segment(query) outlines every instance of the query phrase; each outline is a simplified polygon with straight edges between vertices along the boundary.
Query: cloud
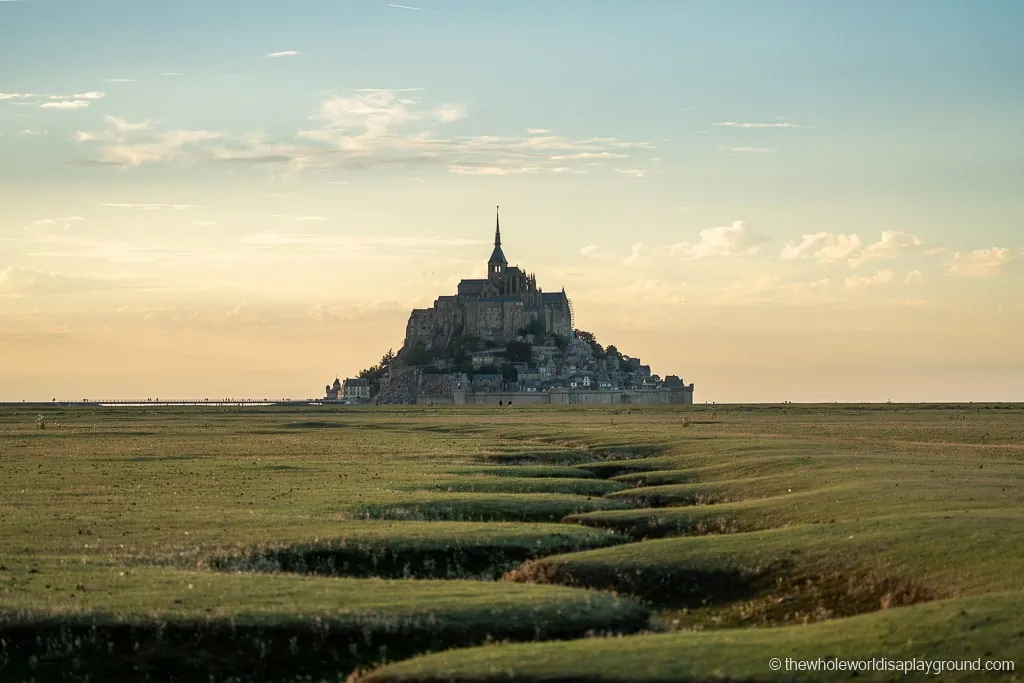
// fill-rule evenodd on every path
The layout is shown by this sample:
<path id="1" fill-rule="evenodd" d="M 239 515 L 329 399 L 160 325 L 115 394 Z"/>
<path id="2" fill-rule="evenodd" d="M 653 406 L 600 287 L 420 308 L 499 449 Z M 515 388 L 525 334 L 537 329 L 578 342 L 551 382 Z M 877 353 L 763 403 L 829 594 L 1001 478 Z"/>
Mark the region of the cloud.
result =
<path id="1" fill-rule="evenodd" d="M 422 12 L 429 12 L 430 10 L 424 8 L 413 6 L 404 5 L 398 4 L 390 4 L 389 2 L 388 7 L 399 9 L 415 11 Z"/>
<path id="2" fill-rule="evenodd" d="M 533 173 L 540 169 L 535 166 L 528 166 L 511 168 L 499 166 L 487 165 L 455 165 L 448 167 L 448 171 L 461 175 L 493 175 L 502 176 L 517 173 Z"/>
<path id="3" fill-rule="evenodd" d="M 51 101 L 40 104 L 39 107 L 45 109 L 70 110 L 74 110 L 86 108 L 90 106 L 90 102 L 86 100 L 62 100 L 60 101 Z"/>
<path id="4" fill-rule="evenodd" d="M 777 150 L 770 148 L 743 146 L 738 147 L 723 147 L 719 148 L 732 153 L 754 153 L 758 154 L 763 153 L 771 153 Z"/>
<path id="5" fill-rule="evenodd" d="M 100 91 L 88 91 L 90 92 L 85 92 L 68 95 L 50 95 L 48 99 L 52 100 L 97 100 L 105 98 L 105 93 Z"/>
<path id="6" fill-rule="evenodd" d="M 79 133 L 79 141 L 109 143 L 98 146 L 92 162 L 130 167 L 159 162 L 205 162 L 236 165 L 283 166 L 294 172 L 315 171 L 363 171 L 373 169 L 400 169 L 419 178 L 421 168 L 429 166 L 464 175 L 502 175 L 545 172 L 565 173 L 571 166 L 567 162 L 622 157 L 629 148 L 654 149 L 650 143 L 603 137 L 580 139 L 545 134 L 506 137 L 489 135 L 459 136 L 445 135 L 438 130 L 466 116 L 465 105 L 454 102 L 432 107 L 422 105 L 418 89 L 362 89 L 349 94 L 326 97 L 309 119 L 313 125 L 299 131 L 293 139 L 275 139 L 263 134 L 232 135 L 220 132 L 178 130 L 162 132 L 131 130 L 113 123 L 108 131 Z"/>
<path id="7" fill-rule="evenodd" d="M 965 253 L 956 252 L 951 260 L 947 265 L 952 274 L 963 277 L 969 277 L 982 278 L 998 276 L 1004 273 L 1006 266 L 1017 259 L 1018 255 L 1006 248 L 984 248 Z"/>
<path id="8" fill-rule="evenodd" d="M 7 100 L 17 101 L 32 104 L 38 102 L 39 109 L 76 110 L 89 107 L 91 102 L 105 97 L 105 93 L 98 91 L 89 91 L 66 95 L 62 94 L 46 95 L 31 93 L 0 93 L 0 101 Z"/>
<path id="9" fill-rule="evenodd" d="M 49 134 L 46 130 L 34 129 L 25 129 L 20 132 L 19 135 L 30 137 L 34 137 L 45 136 Z"/>
<path id="10" fill-rule="evenodd" d="M 120 134 L 124 134 L 136 131 L 145 130 L 151 126 L 151 121 L 144 121 L 132 123 L 122 118 L 114 116 L 105 116 L 106 121 L 111 124 L 116 132 Z"/>
<path id="11" fill-rule="evenodd" d="M 918 236 L 908 233 L 896 231 L 883 231 L 878 242 L 863 244 L 858 234 L 838 234 L 823 232 L 803 235 L 799 243 L 788 243 L 782 250 L 780 255 L 783 260 L 813 259 L 823 264 L 830 264 L 845 260 L 852 269 L 874 260 L 890 260 L 898 258 L 905 253 L 937 253 L 934 248 L 929 248 Z"/>
<path id="12" fill-rule="evenodd" d="M 189 149 L 201 143 L 221 138 L 221 134 L 213 131 L 176 129 L 160 133 L 145 142 L 126 143 L 122 142 L 100 148 L 100 154 L 95 163 L 126 167 L 136 167 L 146 163 L 167 162 L 187 157 Z M 94 140 L 98 138 L 92 137 L 85 140 Z"/>
<path id="13" fill-rule="evenodd" d="M 700 233 L 700 243 L 692 244 L 684 242 L 665 248 L 670 255 L 693 259 L 712 257 L 724 257 L 750 255 L 757 253 L 761 243 L 765 242 L 767 238 L 749 229 L 743 221 L 735 221 L 730 225 L 704 229 Z"/>
<path id="14" fill-rule="evenodd" d="M 879 259 L 892 259 L 896 258 L 906 251 L 923 251 L 924 244 L 920 238 L 909 233 L 894 231 L 883 231 L 879 241 L 865 246 L 860 252 L 850 259 L 850 267 L 857 267 L 868 261 Z"/>
<path id="15" fill-rule="evenodd" d="M 600 249 L 600 245 L 588 245 L 580 248 L 580 254 L 584 256 L 589 257 L 595 256 Z"/>
<path id="16" fill-rule="evenodd" d="M 859 277 L 855 276 L 849 276 L 845 278 L 844 287 L 849 290 L 855 290 L 892 282 L 893 278 L 892 272 L 888 270 L 880 270 L 875 275 Z"/>
<path id="17" fill-rule="evenodd" d="M 725 122 L 716 122 L 711 125 L 715 126 L 748 129 L 784 128 L 800 128 L 796 124 L 785 122 L 776 122 L 772 123 L 764 122 L 741 122 L 727 121 Z"/>
<path id="18" fill-rule="evenodd" d="M 183 74 L 179 72 L 163 72 L 161 75 L 165 77 L 175 77 L 182 76 Z"/>
<path id="19" fill-rule="evenodd" d="M 67 217 L 49 218 L 33 221 L 33 225 L 49 225 L 66 224 L 74 222 L 80 222 L 86 220 L 80 216 L 65 216 Z"/>
<path id="20" fill-rule="evenodd" d="M 630 266 L 638 262 L 644 252 L 647 248 L 646 244 L 642 242 L 637 242 L 632 245 L 630 255 L 623 260 L 623 265 Z"/>
<path id="21" fill-rule="evenodd" d="M 73 275 L 16 267 L 8 267 L 0 271 L 0 294 L 13 295 L 38 295 L 42 296 L 80 293 L 86 291 L 125 289 L 152 289 L 166 282 L 162 279 L 130 277 L 115 278 L 90 275 Z"/>
<path id="22" fill-rule="evenodd" d="M 904 281 L 907 284 L 921 284 L 927 282 L 927 278 L 920 270 L 912 269 L 905 274 Z"/>
<path id="23" fill-rule="evenodd" d="M 548 157 L 552 160 L 557 160 L 561 161 L 566 160 L 599 159 L 628 158 L 628 155 L 603 151 L 601 152 L 581 152 L 570 154 L 555 155 Z"/>
<path id="24" fill-rule="evenodd" d="M 526 132 L 531 135 L 548 134 L 552 132 L 548 129 L 542 128 L 528 128 Z"/>
<path id="25" fill-rule="evenodd" d="M 788 243 L 781 251 L 781 258 L 785 260 L 807 259 L 813 258 L 822 263 L 828 264 L 847 259 L 861 248 L 861 242 L 859 236 L 855 234 L 846 235 L 823 232 L 803 235 L 799 244 Z"/>
<path id="26" fill-rule="evenodd" d="M 616 168 L 615 171 L 619 173 L 632 176 L 638 178 L 642 178 L 646 176 L 646 172 L 641 169 L 624 169 Z"/>
<path id="27" fill-rule="evenodd" d="M 108 78 L 105 82 L 112 83 L 134 83 L 136 79 L 128 78 Z"/>
<path id="28" fill-rule="evenodd" d="M 292 50 L 288 50 L 284 51 L 279 51 L 267 53 L 265 56 L 268 58 L 278 58 L 291 57 L 298 56 L 298 51 Z"/>
<path id="29" fill-rule="evenodd" d="M 442 106 L 435 109 L 433 113 L 441 122 L 448 123 L 454 122 L 467 117 L 465 106 L 461 104 L 443 104 Z"/>

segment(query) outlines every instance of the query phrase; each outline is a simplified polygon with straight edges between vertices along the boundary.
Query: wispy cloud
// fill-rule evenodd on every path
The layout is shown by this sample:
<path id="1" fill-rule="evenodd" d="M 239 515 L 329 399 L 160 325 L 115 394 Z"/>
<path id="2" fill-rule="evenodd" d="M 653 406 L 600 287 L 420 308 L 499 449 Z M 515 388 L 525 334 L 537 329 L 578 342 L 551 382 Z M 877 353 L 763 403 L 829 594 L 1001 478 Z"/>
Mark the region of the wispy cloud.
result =
<path id="1" fill-rule="evenodd" d="M 642 242 L 637 242 L 632 245 L 630 255 L 623 260 L 623 265 L 630 266 L 638 262 L 641 258 L 643 254 L 647 249 L 647 245 Z"/>
<path id="2" fill-rule="evenodd" d="M 267 53 L 265 56 L 269 58 L 278 58 L 291 57 L 298 56 L 298 51 L 292 50 L 288 50 L 284 51 L 279 51 Z"/>
<path id="3" fill-rule="evenodd" d="M 86 108 L 90 106 L 90 102 L 87 100 L 62 100 L 60 101 L 53 101 L 41 103 L 39 107 L 43 109 L 68 110 L 76 110 Z"/>
<path id="4" fill-rule="evenodd" d="M 1003 274 L 1007 266 L 1018 259 L 1019 255 L 1006 248 L 984 248 L 964 253 L 956 252 L 951 260 L 947 265 L 951 273 L 958 276 L 980 278 L 993 277 Z"/>
<path id="5" fill-rule="evenodd" d="M 35 129 L 26 129 L 21 131 L 20 131 L 19 135 L 28 137 L 32 137 L 47 136 L 48 134 L 47 130 Z"/>
<path id="6" fill-rule="evenodd" d="M 918 269 L 912 269 L 905 274 L 904 281 L 907 284 L 922 284 L 928 281 L 927 277 Z"/>
<path id="7" fill-rule="evenodd" d="M 600 245 L 588 245 L 580 248 L 580 254 L 584 256 L 591 257 L 596 255 L 600 248 Z"/>
<path id="8" fill-rule="evenodd" d="M 543 128 L 528 128 L 526 132 L 531 135 L 550 134 L 551 130 Z"/>
<path id="9" fill-rule="evenodd" d="M 415 11 L 422 12 L 428 12 L 431 10 L 424 8 L 399 4 L 393 4 L 389 3 L 388 7 L 399 9 Z"/>
<path id="10" fill-rule="evenodd" d="M 442 135 L 438 130 L 467 116 L 464 104 L 448 103 L 431 107 L 422 105 L 417 89 L 388 90 L 364 88 L 349 95 L 327 97 L 310 119 L 313 125 L 299 132 L 294 140 L 276 139 L 259 133 L 235 136 L 218 132 L 180 130 L 161 132 L 128 130 L 111 122 L 109 131 L 79 134 L 78 139 L 82 142 L 119 143 L 99 145 L 97 162 L 128 167 L 168 161 L 192 161 L 286 167 L 293 172 L 386 169 L 401 168 L 407 170 L 430 166 L 465 175 L 502 175 L 543 172 L 566 172 L 570 161 L 621 158 L 629 148 L 653 149 L 653 144 L 606 137 L 581 139 L 545 134 L 505 137 L 481 135 L 463 137 Z"/>
<path id="11" fill-rule="evenodd" d="M 67 294 L 75 294 L 85 291 L 124 289 L 152 289 L 167 284 L 166 280 L 155 278 L 123 277 L 111 277 L 95 275 L 75 275 L 17 267 L 8 267 L 0 271 L 0 294 L 11 295 L 28 295 L 47 296 Z"/>
<path id="12" fill-rule="evenodd" d="M 31 93 L 5 92 L 0 92 L 0 101 L 34 99 L 41 96 Z"/>
<path id="13" fill-rule="evenodd" d="M 896 231 L 884 231 L 877 242 L 865 244 L 857 234 L 838 234 L 823 232 L 803 235 L 799 243 L 790 242 L 782 248 L 780 255 L 783 260 L 794 260 L 811 259 L 823 264 L 829 264 L 846 261 L 852 269 L 874 260 L 893 260 L 905 253 L 927 253 L 936 251 L 934 247 L 928 247 L 918 236 L 908 233 Z"/>
<path id="14" fill-rule="evenodd" d="M 713 126 L 747 129 L 760 129 L 783 128 L 797 128 L 802 127 L 789 122 L 746 122 L 726 121 L 724 122 L 716 122 L 712 124 Z"/>
<path id="15" fill-rule="evenodd" d="M 757 233 L 746 226 L 744 221 L 735 221 L 729 225 L 705 229 L 700 232 L 700 242 L 693 244 L 684 242 L 666 247 L 666 251 L 672 256 L 679 256 L 690 259 L 752 255 L 756 254 L 767 238 Z"/>
<path id="16" fill-rule="evenodd" d="M 112 83 L 134 83 L 136 79 L 128 78 L 108 78 L 105 82 Z"/>
<path id="17" fill-rule="evenodd" d="M 95 163 L 125 167 L 136 167 L 146 163 L 153 163 L 171 161 L 185 156 L 188 149 L 200 143 L 216 140 L 223 136 L 218 132 L 199 130 L 175 129 L 152 135 L 145 141 L 128 142 L 127 139 L 131 134 L 147 130 L 150 124 L 146 122 L 132 123 L 117 117 L 106 117 L 111 129 L 97 133 L 77 132 L 76 139 L 80 142 L 91 142 L 100 141 L 117 143 L 101 147 L 99 156 Z"/>
<path id="18" fill-rule="evenodd" d="M 790 243 L 784 246 L 781 252 L 782 260 L 813 259 L 825 264 L 837 262 L 848 258 L 862 247 L 859 236 L 855 234 L 845 235 L 822 232 L 811 234 L 804 234 L 798 244 Z"/>
<path id="19" fill-rule="evenodd" d="M 630 169 L 616 168 L 615 171 L 622 174 L 632 176 L 638 178 L 642 178 L 646 177 L 646 172 L 641 169 Z"/>
<path id="20" fill-rule="evenodd" d="M 180 72 L 163 72 L 161 75 L 165 77 L 176 77 L 184 75 Z"/>
<path id="21" fill-rule="evenodd" d="M 433 110 L 434 116 L 440 121 L 444 123 L 451 123 L 466 118 L 467 114 L 465 105 L 459 104 L 444 104 Z"/>
<path id="22" fill-rule="evenodd" d="M 844 287 L 849 290 L 854 290 L 889 283 L 893 281 L 893 273 L 889 270 L 879 270 L 876 274 L 869 276 L 849 276 L 845 278 Z"/>
<path id="23" fill-rule="evenodd" d="M 720 147 L 724 150 L 731 153 L 751 153 L 758 154 L 771 153 L 777 151 L 777 150 L 770 148 L 743 146 L 739 146 L 737 147 Z"/>
<path id="24" fill-rule="evenodd" d="M 628 158 L 628 155 L 620 153 L 615 153 L 604 151 L 599 152 L 579 152 L 571 154 L 565 154 L 555 155 L 548 157 L 552 160 L 564 161 L 569 160 L 596 159 L 615 159 Z"/>
<path id="25" fill-rule="evenodd" d="M 51 225 L 64 224 L 84 221 L 85 219 L 80 216 L 64 216 L 66 217 L 48 218 L 33 221 L 33 225 Z"/>
<path id="26" fill-rule="evenodd" d="M 102 99 L 105 97 L 105 93 L 100 91 L 89 91 L 67 95 L 50 95 L 49 100 L 85 100 L 90 101 Z"/>

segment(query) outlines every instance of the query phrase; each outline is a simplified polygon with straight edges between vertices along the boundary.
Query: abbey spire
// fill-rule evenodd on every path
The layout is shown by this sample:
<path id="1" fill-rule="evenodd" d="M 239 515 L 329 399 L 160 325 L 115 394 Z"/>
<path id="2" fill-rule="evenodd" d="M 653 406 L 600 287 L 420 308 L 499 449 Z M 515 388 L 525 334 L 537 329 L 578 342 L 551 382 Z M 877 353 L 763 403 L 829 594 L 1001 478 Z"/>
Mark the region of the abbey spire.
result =
<path id="1" fill-rule="evenodd" d="M 503 280 L 508 263 L 501 247 L 500 224 L 500 217 L 496 214 L 496 222 L 494 248 L 488 262 L 488 279 L 493 282 L 497 283 Z"/>

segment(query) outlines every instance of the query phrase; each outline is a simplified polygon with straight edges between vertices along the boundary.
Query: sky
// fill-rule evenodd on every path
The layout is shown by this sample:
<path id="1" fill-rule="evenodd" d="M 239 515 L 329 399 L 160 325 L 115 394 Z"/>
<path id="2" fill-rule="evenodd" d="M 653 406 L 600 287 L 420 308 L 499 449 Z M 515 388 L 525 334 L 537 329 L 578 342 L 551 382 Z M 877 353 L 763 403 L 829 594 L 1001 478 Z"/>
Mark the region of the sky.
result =
<path id="1" fill-rule="evenodd" d="M 454 291 L 460 278 L 483 277 L 500 204 L 504 253 L 549 291 L 567 290 L 579 329 L 695 386 L 695 402 L 932 401 L 1024 401 L 1024 16 L 1018 0 L 715 0 L 408 0 L 397 4 L 371 0 L 175 0 L 0 0 L 0 401 L 170 397 L 316 397 L 333 378 L 353 375 L 402 343 L 409 312 Z"/>

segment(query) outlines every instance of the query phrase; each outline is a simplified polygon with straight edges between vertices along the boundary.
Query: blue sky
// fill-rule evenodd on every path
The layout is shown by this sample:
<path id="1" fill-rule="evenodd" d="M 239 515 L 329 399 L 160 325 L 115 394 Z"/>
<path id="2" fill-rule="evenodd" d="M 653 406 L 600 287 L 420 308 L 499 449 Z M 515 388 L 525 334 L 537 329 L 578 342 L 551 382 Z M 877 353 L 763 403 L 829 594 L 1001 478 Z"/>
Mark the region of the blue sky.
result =
<path id="1" fill-rule="evenodd" d="M 679 1 L 193 2 L 0 0 L 0 225 L 0 350 L 6 359 L 45 348 L 66 360 L 41 372 L 0 364 L 0 383 L 13 399 L 50 393 L 53 375 L 68 379 L 76 392 L 140 395 L 166 381 L 181 395 L 215 392 L 222 386 L 297 396 L 327 375 L 353 373 L 401 341 L 406 313 L 479 273 L 495 204 L 503 205 L 508 257 L 537 272 L 543 288 L 567 287 L 583 328 L 699 385 L 708 400 L 943 400 L 964 395 L 1023 400 L 1024 356 L 1013 341 L 1024 333 L 1024 134 L 1023 4 L 1016 2 L 689 2 Z M 269 354 L 296 355 L 294 337 L 325 339 L 297 365 L 275 362 L 256 374 Z M 771 388 L 809 363 L 817 369 L 783 397 Z M 183 354 L 173 336 L 204 340 L 206 352 Z M 119 343 L 140 356 L 136 367 L 118 370 Z M 252 348 L 252 358 L 234 353 L 239 337 Z M 152 356 L 168 358 L 165 371 L 144 362 Z"/>

